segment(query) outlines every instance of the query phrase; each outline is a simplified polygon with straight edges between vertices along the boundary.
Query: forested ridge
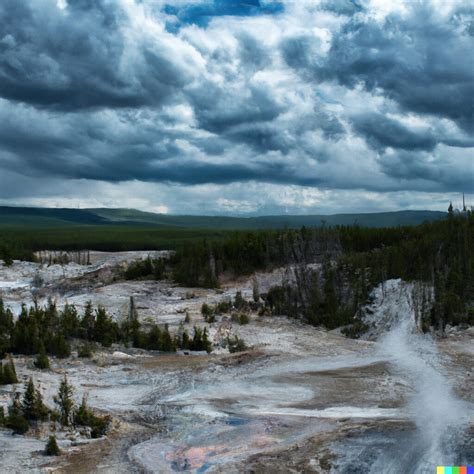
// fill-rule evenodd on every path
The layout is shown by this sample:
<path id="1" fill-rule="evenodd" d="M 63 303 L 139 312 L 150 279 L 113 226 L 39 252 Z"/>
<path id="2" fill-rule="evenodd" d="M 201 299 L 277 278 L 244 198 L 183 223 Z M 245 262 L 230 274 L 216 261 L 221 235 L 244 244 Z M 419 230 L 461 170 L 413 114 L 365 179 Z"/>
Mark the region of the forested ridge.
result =
<path id="1" fill-rule="evenodd" d="M 237 276 L 281 266 L 291 266 L 293 275 L 282 286 L 273 288 L 266 299 L 273 312 L 301 317 L 313 324 L 335 327 L 351 323 L 360 306 L 366 302 L 370 291 L 375 285 L 392 278 L 423 281 L 433 287 L 435 301 L 431 311 L 423 316 L 425 327 L 474 322 L 473 302 L 474 298 L 474 217 L 470 211 L 461 215 L 450 214 L 447 219 L 414 227 L 384 228 L 338 227 L 332 228 L 250 232 L 240 232 L 216 241 L 205 240 L 193 243 L 177 251 L 171 262 L 174 280 L 188 286 L 218 286 L 220 277 L 226 274 Z M 320 269 L 308 268 L 309 263 L 320 263 Z"/>
<path id="2" fill-rule="evenodd" d="M 422 281 L 434 288 L 434 303 L 429 312 L 423 315 L 423 327 L 443 327 L 447 324 L 474 323 L 474 273 L 474 215 L 469 211 L 461 214 L 449 213 L 446 219 L 413 226 L 390 228 L 367 228 L 351 226 L 273 230 L 220 232 L 200 234 L 181 242 L 173 256 L 166 262 L 146 260 L 130 266 L 124 277 L 129 279 L 142 278 L 170 278 L 184 286 L 218 287 L 223 278 L 232 278 L 278 267 L 288 267 L 288 279 L 265 295 L 266 311 L 275 314 L 285 314 L 301 318 L 314 325 L 323 325 L 330 328 L 350 324 L 362 305 L 366 304 L 371 288 L 390 278 Z M 12 257 L 33 258 L 32 251 L 38 249 L 28 247 L 27 241 L 21 241 L 1 247 L 6 264 L 10 263 Z M 62 242 L 56 241 L 58 248 Z"/>

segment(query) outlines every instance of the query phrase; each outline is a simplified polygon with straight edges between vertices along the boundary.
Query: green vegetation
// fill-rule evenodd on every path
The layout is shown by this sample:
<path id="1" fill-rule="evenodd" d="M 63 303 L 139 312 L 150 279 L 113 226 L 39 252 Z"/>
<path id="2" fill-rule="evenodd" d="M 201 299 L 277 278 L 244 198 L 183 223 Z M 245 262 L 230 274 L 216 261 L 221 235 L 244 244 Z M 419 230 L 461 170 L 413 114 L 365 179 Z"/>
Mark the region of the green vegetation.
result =
<path id="1" fill-rule="evenodd" d="M 304 226 L 314 227 L 344 225 L 357 225 L 369 227 L 387 227 L 405 225 L 417 225 L 425 221 L 445 218 L 445 213 L 433 211 L 406 211 L 352 214 L 318 215 L 285 215 L 250 217 L 202 216 L 170 215 L 139 211 L 134 209 L 109 209 L 105 208 L 91 209 L 7 207 L 0 205 L 0 226 L 57 227 L 76 225 L 107 225 L 148 226 L 172 228 L 219 229 L 235 230 L 297 228 Z"/>
<path id="2" fill-rule="evenodd" d="M 296 285 L 289 284 L 273 289 L 266 298 L 274 312 L 302 317 L 311 323 L 332 328 L 353 322 L 353 317 L 367 300 L 370 289 L 387 279 L 401 278 L 407 281 L 420 280 L 434 288 L 434 302 L 433 306 L 422 304 L 425 309 L 420 316 L 422 327 L 426 330 L 432 327 L 444 329 L 445 325 L 474 324 L 474 216 L 470 213 L 463 216 L 450 216 L 448 220 L 424 224 L 418 227 L 386 230 L 350 228 L 340 229 L 342 250 L 339 256 L 331 261 L 327 259 L 320 271 L 296 271 Z M 356 321 L 353 328 L 348 328 L 348 334 L 362 330 L 361 321 Z M 428 295 L 422 295 L 424 301 L 428 301 Z"/>
<path id="3" fill-rule="evenodd" d="M 54 402 L 58 407 L 60 415 L 60 421 L 63 426 L 69 426 L 72 422 L 74 404 L 73 393 L 73 387 L 69 384 L 66 374 L 61 381 L 57 396 L 54 397 Z"/>
<path id="4" fill-rule="evenodd" d="M 32 377 L 30 377 L 28 381 L 25 385 L 25 389 L 23 397 L 22 406 L 22 413 L 25 419 L 30 421 L 34 420 L 38 420 L 43 421 L 47 419 L 48 413 L 48 408 L 44 405 L 42 396 L 39 390 L 35 388 Z"/>
<path id="5" fill-rule="evenodd" d="M 114 343 L 119 343 L 149 350 L 173 352 L 179 349 L 205 350 L 210 352 L 211 348 L 206 331 L 202 332 L 199 328 L 195 328 L 192 339 L 186 331 L 173 337 L 170 333 L 167 324 L 162 329 L 155 324 L 149 325 L 148 329 L 142 328 L 134 308 L 133 298 L 131 298 L 129 316 L 120 325 L 114 321 L 103 307 L 94 308 L 90 302 L 86 304 L 81 316 L 73 305 L 66 305 L 60 312 L 52 300 L 43 308 L 36 304 L 28 309 L 24 304 L 21 313 L 15 321 L 10 310 L 5 308 L 0 297 L 0 329 L 3 357 L 9 352 L 30 355 L 38 354 L 33 364 L 39 369 L 49 369 L 49 354 L 60 358 L 69 357 L 71 353 L 71 343 L 78 339 L 82 341 L 79 351 L 79 357 L 90 357 L 93 344 L 97 343 L 107 348 Z M 0 379 L 5 383 L 15 383 L 16 377 L 11 357 L 6 364 L 1 364 Z"/>
<path id="6" fill-rule="evenodd" d="M 182 216 L 162 215 L 138 211 L 131 209 L 61 209 L 6 207 L 0 206 L 0 258 L 8 264 L 14 259 L 33 260 L 33 252 L 46 249 L 71 251 L 78 250 L 122 251 L 133 250 L 174 250 L 201 239 L 213 240 L 223 238 L 235 230 L 278 229 L 297 229 L 303 226 L 314 228 L 342 225 L 352 226 L 357 225 L 371 227 L 395 227 L 405 225 L 417 225 L 423 222 L 445 218 L 446 213 L 427 211 L 404 211 L 384 213 L 294 216 L 268 216 L 245 218 L 210 216 Z"/>
<path id="7" fill-rule="evenodd" d="M 220 275 L 240 276 L 280 266 L 294 265 L 294 278 L 273 289 L 265 296 L 267 312 L 261 309 L 261 314 L 283 314 L 302 318 L 312 324 L 332 328 L 353 323 L 353 317 L 366 301 L 371 288 L 390 278 L 401 278 L 407 281 L 416 280 L 423 281 L 434 287 L 435 302 L 432 310 L 422 315 L 423 328 L 427 329 L 431 326 L 443 328 L 447 324 L 474 324 L 474 216 L 470 212 L 459 216 L 450 214 L 448 219 L 424 224 L 416 227 L 382 228 L 339 227 L 335 228 L 248 232 L 235 232 L 222 239 L 193 242 L 178 250 L 170 261 L 175 281 L 188 286 L 218 287 Z M 238 294 L 232 306 L 243 311 L 247 303 Z M 313 270 L 307 265 L 316 262 L 322 263 L 322 269 Z"/>
<path id="8" fill-rule="evenodd" d="M 5 385 L 18 383 L 17 374 L 16 376 L 16 371 L 13 360 L 10 355 L 6 363 L 0 362 L 0 385 Z"/>
<path id="9" fill-rule="evenodd" d="M 141 260 L 137 260 L 131 263 L 126 270 L 124 275 L 127 280 L 146 279 L 151 279 L 159 280 L 163 278 L 165 271 L 165 260 L 161 258 L 156 259 L 152 259 L 150 256 L 145 259 Z"/>
<path id="10" fill-rule="evenodd" d="M 433 310 L 422 316 L 424 328 L 443 327 L 447 324 L 473 324 L 474 313 L 473 304 L 473 217 L 471 213 L 456 215 L 451 212 L 446 219 L 429 222 L 415 226 L 376 228 L 349 226 L 328 227 L 330 222 L 318 228 L 247 231 L 171 228 L 95 225 L 32 230 L 6 229 L 1 235 L 0 251 L 9 258 L 31 258 L 33 251 L 46 248 L 69 250 L 89 249 L 108 250 L 153 249 L 175 249 L 175 254 L 168 260 L 150 258 L 131 264 L 123 276 L 129 279 L 172 277 L 180 285 L 216 288 L 223 277 L 236 277 L 282 266 L 294 266 L 294 278 L 273 289 L 266 295 L 261 295 L 257 283 L 253 285 L 253 302 L 242 301 L 237 297 L 232 306 L 244 314 L 249 308 L 258 309 L 260 314 L 284 314 L 302 318 L 310 323 L 331 328 L 349 324 L 365 302 L 371 288 L 389 278 L 424 281 L 436 289 Z M 80 338 L 107 346 L 115 342 L 130 343 L 137 347 L 171 350 L 184 346 L 183 341 L 172 337 L 162 328 L 150 328 L 152 337 L 139 328 L 126 326 L 136 324 L 131 320 L 119 327 L 107 317 L 105 310 L 100 309 L 77 323 L 77 314 L 61 318 L 72 323 L 43 339 L 47 353 L 66 358 L 70 350 L 70 338 Z M 11 316 L 0 309 L 0 354 L 21 349 L 27 353 L 38 353 L 38 334 L 57 320 L 47 312 L 37 317 L 36 325 L 27 322 L 32 310 L 24 308 L 15 327 L 22 330 L 13 330 Z M 228 312 L 227 301 L 212 310 L 212 315 L 206 307 L 203 314 L 209 323 L 218 314 Z M 202 222 L 202 218 L 168 216 L 177 222 Z M 113 219 L 111 210 L 101 210 L 100 219 Z M 115 214 L 114 220 L 123 222 L 129 211 Z M 310 270 L 310 263 L 321 263 L 323 268 Z M 209 218 L 213 223 L 222 218 Z"/>
<path id="11" fill-rule="evenodd" d="M 91 428 L 91 438 L 100 438 L 106 434 L 110 424 L 111 420 L 109 416 L 101 416 L 95 415 L 93 411 L 88 407 L 87 402 L 87 398 L 84 394 L 80 407 L 75 411 L 74 416 L 74 424 L 78 426 L 87 426 Z"/>
<path id="12" fill-rule="evenodd" d="M 56 437 L 54 435 L 50 435 L 52 436 L 49 436 L 48 441 L 45 448 L 45 454 L 49 456 L 57 456 L 60 454 L 60 450 L 57 443 Z"/>
<path id="13" fill-rule="evenodd" d="M 0 415 L 0 425 L 10 428 L 17 434 L 25 434 L 31 426 L 36 426 L 37 422 L 53 421 L 58 420 L 63 427 L 76 426 L 86 426 L 91 428 L 91 438 L 98 438 L 106 434 L 110 424 L 110 417 L 96 415 L 87 405 L 85 396 L 80 407 L 76 407 L 73 396 L 74 389 L 69 382 L 65 374 L 61 381 L 57 395 L 53 399 L 58 408 L 58 412 L 49 410 L 44 403 L 41 392 L 35 386 L 31 376 L 25 384 L 24 392 L 22 398 L 19 392 L 13 392 L 11 405 L 9 406 L 7 418 L 2 408 Z M 46 449 L 47 454 L 58 454 L 56 440 L 52 441 L 51 436 Z M 51 452 L 47 451 L 51 447 Z"/>
<path id="14" fill-rule="evenodd" d="M 248 348 L 242 339 L 240 339 L 237 335 L 233 337 L 229 336 L 226 340 L 226 347 L 228 347 L 230 353 L 242 352 L 247 350 Z"/>
<path id="15" fill-rule="evenodd" d="M 34 362 L 35 367 L 41 370 L 49 369 L 50 367 L 50 363 L 46 351 L 44 344 L 41 340 L 39 346 L 39 351 L 37 356 Z"/>
<path id="16" fill-rule="evenodd" d="M 5 427 L 12 429 L 15 434 L 23 434 L 27 432 L 29 428 L 29 424 L 26 418 L 23 413 L 20 398 L 20 392 L 14 393 L 12 403 L 9 407 L 8 412 L 8 416 L 5 422 Z"/>
<path id="17" fill-rule="evenodd" d="M 205 239 L 217 239 L 223 237 L 228 233 L 224 230 L 212 230 L 190 229 L 123 226 L 84 226 L 51 228 L 19 226 L 1 228 L 0 237 L 0 258 L 7 256 L 14 259 L 33 260 L 33 252 L 47 249 L 71 251 L 84 250 L 115 251 L 144 250 L 172 250 L 180 248 L 190 242 Z"/>

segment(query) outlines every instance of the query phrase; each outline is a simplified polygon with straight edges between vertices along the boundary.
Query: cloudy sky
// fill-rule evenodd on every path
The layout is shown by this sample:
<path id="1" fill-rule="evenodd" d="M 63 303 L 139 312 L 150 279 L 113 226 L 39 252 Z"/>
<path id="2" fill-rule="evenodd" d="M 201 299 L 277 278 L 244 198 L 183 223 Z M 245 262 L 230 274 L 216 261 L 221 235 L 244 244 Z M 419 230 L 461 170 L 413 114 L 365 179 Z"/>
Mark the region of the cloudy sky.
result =
<path id="1" fill-rule="evenodd" d="M 76 207 L 132 207 L 159 212 L 201 214 L 249 214 L 358 212 L 407 208 L 446 209 L 451 198 L 458 204 L 462 191 L 474 202 L 474 132 L 473 109 L 474 85 L 474 25 L 471 1 L 441 0 L 283 0 L 279 1 L 255 0 L 0 0 L 0 204 Z"/>

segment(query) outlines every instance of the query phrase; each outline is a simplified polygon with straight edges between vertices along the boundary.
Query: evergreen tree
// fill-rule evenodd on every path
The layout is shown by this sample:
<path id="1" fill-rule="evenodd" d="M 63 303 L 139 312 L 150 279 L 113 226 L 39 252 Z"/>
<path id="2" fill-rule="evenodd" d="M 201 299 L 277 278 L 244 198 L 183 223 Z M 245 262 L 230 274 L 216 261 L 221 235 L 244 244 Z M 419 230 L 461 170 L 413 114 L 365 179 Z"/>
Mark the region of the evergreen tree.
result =
<path id="1" fill-rule="evenodd" d="M 12 333 L 14 328 L 13 315 L 9 309 L 5 309 L 3 301 L 0 296 L 0 359 L 4 357 L 11 347 L 11 341 Z"/>
<path id="2" fill-rule="evenodd" d="M 160 350 L 161 348 L 161 339 L 162 341 L 161 331 L 159 327 L 155 324 L 154 324 L 150 330 L 147 336 L 147 348 L 150 350 Z"/>
<path id="3" fill-rule="evenodd" d="M 88 426 L 92 429 L 91 434 L 91 438 L 98 438 L 105 435 L 108 429 L 110 422 L 110 417 L 106 416 L 99 416 L 95 415 L 93 411 L 88 407 L 87 402 L 87 398 L 84 394 L 80 407 L 75 411 L 74 418 L 74 423 L 78 425 Z"/>
<path id="4" fill-rule="evenodd" d="M 82 337 L 87 340 L 92 341 L 94 336 L 95 318 L 92 303 L 90 300 L 86 304 L 82 318 L 80 324 L 80 332 Z"/>
<path id="5" fill-rule="evenodd" d="M 42 370 L 49 369 L 50 367 L 50 363 L 43 343 L 41 340 L 40 345 L 39 352 L 34 362 L 35 367 Z"/>
<path id="6" fill-rule="evenodd" d="M 17 434 L 23 434 L 27 432 L 29 428 L 28 422 L 24 416 L 22 415 L 20 399 L 20 393 L 17 392 L 13 394 L 13 400 L 11 405 L 9 408 L 9 412 L 8 417 L 6 421 L 6 427 L 11 429 Z"/>
<path id="7" fill-rule="evenodd" d="M 77 409 L 74 414 L 74 423 L 78 425 L 84 426 L 88 426 L 89 425 L 90 417 L 90 411 L 87 405 L 87 396 L 84 394 L 82 398 L 81 404 Z"/>
<path id="8" fill-rule="evenodd" d="M 258 281 L 255 277 L 253 280 L 252 291 L 253 299 L 255 303 L 259 303 L 258 302 L 260 298 L 260 290 Z"/>
<path id="9" fill-rule="evenodd" d="M 69 384 L 66 374 L 61 381 L 57 396 L 54 397 L 54 401 L 58 407 L 60 414 L 60 421 L 63 426 L 69 426 L 72 420 L 74 406 L 73 393 L 73 387 Z"/>
<path id="10" fill-rule="evenodd" d="M 22 405 L 22 412 L 24 417 L 28 420 L 46 420 L 48 413 L 48 408 L 44 405 L 42 396 L 39 390 L 35 388 L 34 383 L 30 376 L 29 381 L 25 383 L 25 391 L 23 396 Z"/>
<path id="11" fill-rule="evenodd" d="M 62 312 L 60 319 L 61 320 L 62 332 L 69 337 L 76 337 L 80 336 L 80 321 L 75 306 L 73 305 L 66 304 Z"/>
<path id="12" fill-rule="evenodd" d="M 70 345 L 68 341 L 62 333 L 58 333 L 54 335 L 50 341 L 49 346 L 50 353 L 60 358 L 68 358 L 71 354 L 71 349 Z"/>
<path id="13" fill-rule="evenodd" d="M 25 384 L 25 391 L 23 396 L 22 407 L 22 412 L 24 416 L 27 420 L 33 420 L 37 419 L 35 411 L 36 406 L 35 401 L 35 396 L 36 394 L 34 384 L 32 379 L 30 376 L 29 380 Z"/>
<path id="14" fill-rule="evenodd" d="M 3 366 L 3 374 L 2 378 L 3 380 L 3 384 L 14 384 L 18 383 L 15 366 L 14 367 L 14 362 L 11 356 L 9 354 L 7 363 Z"/>
<path id="15" fill-rule="evenodd" d="M 117 340 L 118 329 L 117 325 L 107 313 L 104 307 L 99 306 L 96 312 L 96 318 L 93 337 L 95 341 L 100 342 L 103 346 L 108 347 Z"/>
<path id="16" fill-rule="evenodd" d="M 41 393 L 38 388 L 36 388 L 35 393 L 35 408 L 34 410 L 36 414 L 38 420 L 45 421 L 48 417 L 49 411 L 45 404 L 43 402 L 43 398 Z"/>
<path id="17" fill-rule="evenodd" d="M 82 344 L 78 351 L 78 357 L 83 358 L 88 358 L 92 357 L 93 351 L 93 347 L 90 342 L 86 342 Z"/>
<path id="18" fill-rule="evenodd" d="M 49 438 L 45 448 L 45 454 L 49 456 L 56 456 L 60 454 L 60 450 L 57 443 L 56 437 L 52 434 Z"/>
<path id="19" fill-rule="evenodd" d="M 173 344 L 173 341 L 169 332 L 168 324 L 166 324 L 164 330 L 161 334 L 161 346 L 160 350 L 167 352 L 171 352 L 176 350 Z"/>

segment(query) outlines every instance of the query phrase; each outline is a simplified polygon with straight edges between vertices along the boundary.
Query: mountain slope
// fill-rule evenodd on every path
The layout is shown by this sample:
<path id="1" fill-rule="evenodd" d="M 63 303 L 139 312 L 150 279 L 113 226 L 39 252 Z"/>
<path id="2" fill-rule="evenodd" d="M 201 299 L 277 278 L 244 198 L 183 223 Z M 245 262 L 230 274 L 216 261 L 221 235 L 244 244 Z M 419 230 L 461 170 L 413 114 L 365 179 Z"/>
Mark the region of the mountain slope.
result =
<path id="1" fill-rule="evenodd" d="M 91 209 L 12 207 L 0 206 L 0 226 L 5 227 L 19 226 L 24 227 L 57 227 L 82 225 L 107 226 L 115 225 L 126 226 L 147 226 L 173 228 L 230 229 L 258 229 L 314 227 L 342 225 L 356 225 L 364 227 L 392 227 L 408 225 L 416 225 L 426 221 L 431 221 L 444 218 L 447 213 L 436 211 L 405 211 L 357 214 L 311 215 L 290 215 L 247 217 L 209 216 L 194 216 L 158 214 L 130 209 L 109 209 L 105 208 Z"/>

